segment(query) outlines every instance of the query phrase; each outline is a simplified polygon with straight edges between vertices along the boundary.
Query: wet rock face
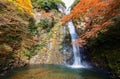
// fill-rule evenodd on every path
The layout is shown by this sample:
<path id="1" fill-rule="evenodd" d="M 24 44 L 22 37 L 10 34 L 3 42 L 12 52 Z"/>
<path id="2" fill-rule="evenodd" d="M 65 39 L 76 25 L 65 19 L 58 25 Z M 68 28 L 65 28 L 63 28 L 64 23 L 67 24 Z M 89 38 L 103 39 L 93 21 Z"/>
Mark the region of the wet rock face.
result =
<path id="1" fill-rule="evenodd" d="M 88 32 L 90 28 L 91 30 L 91 18 L 87 17 L 86 16 L 84 20 L 81 16 L 79 19 L 75 19 L 73 20 L 75 27 L 76 25 L 76 30 L 79 35 L 80 35 L 86 32 L 87 30 Z"/>
<path id="2" fill-rule="evenodd" d="M 85 31 L 85 29 L 86 23 L 84 22 L 80 22 L 80 24 L 76 25 L 77 32 L 80 34 Z"/>
<path id="3" fill-rule="evenodd" d="M 37 43 L 38 46 L 37 47 L 38 49 L 36 51 L 36 55 L 32 56 L 32 59 L 31 57 L 29 63 L 32 64 L 61 64 L 63 59 L 62 58 L 62 53 L 60 51 L 61 47 L 62 49 L 63 35 L 63 28 L 61 24 L 59 23 L 60 21 L 60 19 L 63 15 L 59 12 L 54 11 L 46 12 L 42 11 L 38 12 L 36 10 L 35 15 L 35 19 L 37 27 L 36 33 Z"/>
<path id="4" fill-rule="evenodd" d="M 86 26 L 87 20 L 83 20 L 82 18 L 78 19 L 73 20 L 74 24 L 76 28 L 77 33 L 80 35 L 86 31 Z"/>

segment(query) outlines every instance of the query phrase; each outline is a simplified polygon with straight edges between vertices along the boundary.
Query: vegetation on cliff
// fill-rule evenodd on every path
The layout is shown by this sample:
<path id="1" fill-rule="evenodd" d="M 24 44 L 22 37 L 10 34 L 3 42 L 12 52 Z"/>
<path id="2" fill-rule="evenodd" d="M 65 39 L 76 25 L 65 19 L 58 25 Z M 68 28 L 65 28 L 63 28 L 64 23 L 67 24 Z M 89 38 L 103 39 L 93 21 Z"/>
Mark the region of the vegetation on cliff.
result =
<path id="1" fill-rule="evenodd" d="M 62 21 L 63 25 L 64 24 L 70 20 L 70 19 L 74 19 L 73 20 L 76 26 L 77 32 L 79 33 L 80 37 L 79 39 L 72 43 L 75 44 L 79 44 L 81 47 L 81 44 L 86 44 L 86 40 L 88 43 L 91 54 L 90 52 L 89 54 L 93 62 L 96 63 L 97 66 L 106 67 L 108 67 L 119 74 L 120 74 L 120 70 L 119 65 L 120 67 L 119 61 L 120 49 L 119 51 L 120 46 L 119 43 L 120 37 L 119 33 L 120 29 L 119 25 L 120 21 L 120 0 L 80 0 L 75 7 L 74 6 L 70 14 L 63 17 L 61 21 Z"/>
<path id="2" fill-rule="evenodd" d="M 31 0 L 6 0 L 12 3 L 14 4 L 12 5 L 14 5 L 20 10 L 23 12 L 27 12 L 26 13 L 33 16 L 33 12 L 32 11 L 33 7 L 31 3 Z"/>
<path id="3" fill-rule="evenodd" d="M 12 2 L 8 2 L 11 0 L 7 1 L 9 0 L 0 0 L 0 73 L 11 68 L 17 67 L 24 66 L 26 61 L 25 60 L 24 56 L 26 55 L 27 51 L 27 50 L 31 51 L 34 49 L 31 47 L 35 46 L 35 42 L 32 38 L 31 33 L 29 27 L 33 21 L 33 17 L 31 15 L 32 9 L 28 11 L 30 11 L 30 13 L 26 13 L 29 12 L 25 10 L 29 10 L 24 8 L 26 7 L 24 7 L 20 9 L 19 9 L 18 5 L 23 4 L 21 3 L 19 4 L 16 2 L 14 2 L 15 0 Z M 17 1 L 22 1 L 20 0 L 16 0 Z M 32 51 L 31 54 L 33 53 Z"/>
<path id="4" fill-rule="evenodd" d="M 31 0 L 33 3 L 34 8 L 37 8 L 39 10 L 43 9 L 44 10 L 47 12 L 49 12 L 51 10 L 57 10 L 58 12 L 58 4 L 62 4 L 64 7 L 64 3 L 60 0 Z"/>
<path id="5" fill-rule="evenodd" d="M 85 30 L 86 30 L 81 36 L 82 39 L 88 39 L 88 38 L 96 36 L 99 31 L 102 30 L 106 31 L 106 27 L 112 23 L 111 20 L 111 18 L 116 17 L 114 16 L 119 15 L 120 8 L 119 4 L 120 6 L 120 1 L 118 0 L 106 0 L 108 1 L 104 0 L 102 1 L 100 0 L 81 0 L 73 9 L 70 14 L 63 17 L 61 21 L 62 21 L 63 24 L 67 22 L 71 19 L 77 20 L 76 19 L 80 20 L 84 20 L 86 23 Z M 79 41 L 80 42 L 81 42 L 80 38 Z"/>
<path id="6" fill-rule="evenodd" d="M 100 32 L 99 33 L 97 38 L 95 38 L 89 39 L 89 43 L 88 45 L 90 52 L 89 54 L 91 59 L 93 63 L 102 68 L 103 67 L 104 67 L 113 72 L 117 74 L 118 76 L 120 73 L 120 58 L 119 60 L 120 56 L 120 42 L 119 44 L 120 36 L 120 16 L 117 16 L 112 19 L 115 23 L 114 25 L 110 25 L 108 29 L 109 30 L 104 33 Z"/>

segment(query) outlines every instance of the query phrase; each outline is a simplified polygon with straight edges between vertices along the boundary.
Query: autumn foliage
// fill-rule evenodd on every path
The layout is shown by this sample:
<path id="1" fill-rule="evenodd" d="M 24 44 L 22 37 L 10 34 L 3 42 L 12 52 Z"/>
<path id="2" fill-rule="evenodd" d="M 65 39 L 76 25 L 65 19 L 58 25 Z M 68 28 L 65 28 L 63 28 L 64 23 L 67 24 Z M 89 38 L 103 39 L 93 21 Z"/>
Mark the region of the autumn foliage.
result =
<path id="1" fill-rule="evenodd" d="M 62 24 L 64 24 L 70 20 L 71 19 L 77 19 L 84 18 L 82 19 L 89 18 L 88 22 L 87 20 L 86 23 L 86 30 L 90 29 L 88 30 L 90 31 L 87 31 L 81 35 L 81 38 L 76 41 L 80 41 L 81 44 L 82 41 L 81 40 L 96 36 L 97 33 L 101 30 L 107 31 L 106 30 L 106 26 L 107 26 L 113 22 L 109 21 L 112 20 L 110 19 L 120 14 L 120 0 L 81 0 L 73 9 L 70 14 L 63 17 L 61 21 L 62 21 Z"/>
<path id="2" fill-rule="evenodd" d="M 34 47 L 36 45 L 32 45 L 36 43 L 35 42 L 33 38 L 32 40 L 31 30 L 30 32 L 30 26 L 32 26 L 33 20 L 32 22 L 32 17 L 25 13 L 27 12 L 23 11 L 22 11 L 17 8 L 21 8 L 17 6 L 19 5 L 23 5 L 25 3 L 21 3 L 15 2 L 18 0 L 11 0 L 11 2 L 8 2 L 8 0 L 0 0 L 0 70 L 3 72 L 0 72 L 0 73 L 4 73 L 4 67 L 8 67 L 8 69 L 9 69 L 20 66 L 20 62 L 23 63 L 25 63 L 21 60 L 24 55 L 25 57 L 26 51 L 30 50 L 28 51 L 31 51 Z M 19 64 L 15 64 L 17 60 L 18 63 L 19 61 Z M 11 63 L 11 66 L 8 65 Z M 23 7 L 22 10 L 24 10 Z M 23 0 L 26 1 L 28 0 Z M 12 64 L 11 62 L 12 59 Z M 28 57 L 28 54 L 27 55 Z M 29 55 L 30 57 L 30 54 Z"/>
<path id="3" fill-rule="evenodd" d="M 33 15 L 32 10 L 33 7 L 31 3 L 31 0 L 9 0 L 7 1 L 12 2 L 19 8 L 17 9 L 23 10 L 28 14 Z"/>

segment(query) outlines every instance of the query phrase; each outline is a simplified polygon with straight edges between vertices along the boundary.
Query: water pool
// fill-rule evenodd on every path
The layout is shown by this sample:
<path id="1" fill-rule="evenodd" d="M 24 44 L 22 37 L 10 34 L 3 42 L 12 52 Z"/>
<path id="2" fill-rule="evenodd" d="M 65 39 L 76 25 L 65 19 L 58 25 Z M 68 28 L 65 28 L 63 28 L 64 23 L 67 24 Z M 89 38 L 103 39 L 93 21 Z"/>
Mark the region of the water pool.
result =
<path id="1" fill-rule="evenodd" d="M 86 68 L 88 69 L 83 68 L 75 69 L 60 65 L 33 65 L 35 66 L 31 66 L 23 68 L 17 69 L 10 71 L 9 72 L 6 76 L 0 78 L 1 79 L 108 79 L 107 76 L 100 71 L 94 69 L 90 69 Z"/>

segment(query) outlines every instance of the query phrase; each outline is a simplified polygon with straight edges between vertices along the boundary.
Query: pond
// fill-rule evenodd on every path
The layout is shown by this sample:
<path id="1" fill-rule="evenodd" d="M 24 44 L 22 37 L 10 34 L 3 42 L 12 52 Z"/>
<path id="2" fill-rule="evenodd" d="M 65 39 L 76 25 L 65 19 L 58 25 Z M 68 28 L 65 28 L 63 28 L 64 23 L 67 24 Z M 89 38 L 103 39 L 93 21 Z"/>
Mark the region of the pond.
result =
<path id="1" fill-rule="evenodd" d="M 24 67 L 26 68 L 21 68 L 10 71 L 9 72 L 6 76 L 0 78 L 1 79 L 108 79 L 106 75 L 102 73 L 102 72 L 95 69 L 87 68 L 81 68 L 75 69 L 68 67 L 60 65 L 33 65 L 35 66 Z"/>

